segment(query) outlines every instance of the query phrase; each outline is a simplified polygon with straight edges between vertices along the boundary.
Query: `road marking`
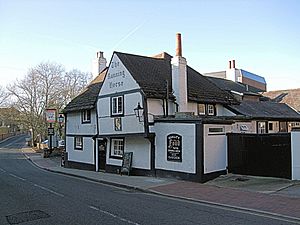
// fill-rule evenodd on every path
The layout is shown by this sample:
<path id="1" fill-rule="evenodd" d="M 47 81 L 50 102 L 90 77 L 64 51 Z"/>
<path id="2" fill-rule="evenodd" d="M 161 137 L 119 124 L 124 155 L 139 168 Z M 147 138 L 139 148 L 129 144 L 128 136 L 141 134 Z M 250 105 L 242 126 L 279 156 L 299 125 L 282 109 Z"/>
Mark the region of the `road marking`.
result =
<path id="1" fill-rule="evenodd" d="M 92 206 L 90 206 L 88 207 L 94 210 L 98 211 L 102 213 L 117 219 L 121 221 L 125 222 L 129 224 L 140 225 L 140 224 L 126 219 L 116 215 L 104 210 L 99 209 L 99 208 Z"/>
<path id="2" fill-rule="evenodd" d="M 23 181 L 27 180 L 23 178 L 13 174 L 9 173 L 10 176 L 14 177 Z"/>
<path id="3" fill-rule="evenodd" d="M 4 169 L 0 168 L 0 171 L 5 173 L 6 171 Z"/>
<path id="4" fill-rule="evenodd" d="M 53 194 L 57 195 L 61 197 L 64 197 L 64 195 L 54 191 L 45 187 L 41 186 L 37 184 L 34 184 L 34 186 L 46 191 L 47 191 Z"/>

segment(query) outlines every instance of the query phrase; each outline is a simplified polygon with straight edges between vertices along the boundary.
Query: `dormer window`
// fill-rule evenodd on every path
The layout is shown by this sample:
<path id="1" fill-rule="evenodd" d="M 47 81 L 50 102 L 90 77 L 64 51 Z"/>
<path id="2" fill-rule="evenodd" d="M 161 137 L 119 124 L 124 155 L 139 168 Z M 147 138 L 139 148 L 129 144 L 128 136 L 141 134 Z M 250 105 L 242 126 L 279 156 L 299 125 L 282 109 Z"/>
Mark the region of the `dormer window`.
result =
<path id="1" fill-rule="evenodd" d="M 111 115 L 114 116 L 121 116 L 125 113 L 123 112 L 124 110 L 124 103 L 123 98 L 125 97 L 121 96 L 116 96 L 118 97 L 112 97 L 111 100 Z"/>
<path id="2" fill-rule="evenodd" d="M 205 104 L 201 103 L 203 104 L 198 104 L 197 109 L 198 107 L 198 115 L 209 116 L 215 116 L 216 114 L 216 110 L 215 105 L 209 104 Z"/>
<path id="3" fill-rule="evenodd" d="M 91 110 L 83 110 L 81 115 L 82 121 L 82 123 L 90 123 L 91 121 Z"/>
<path id="4" fill-rule="evenodd" d="M 211 104 L 207 105 L 207 115 L 211 115 L 209 116 L 214 115 L 215 115 L 215 106 L 213 105 L 209 105 Z"/>

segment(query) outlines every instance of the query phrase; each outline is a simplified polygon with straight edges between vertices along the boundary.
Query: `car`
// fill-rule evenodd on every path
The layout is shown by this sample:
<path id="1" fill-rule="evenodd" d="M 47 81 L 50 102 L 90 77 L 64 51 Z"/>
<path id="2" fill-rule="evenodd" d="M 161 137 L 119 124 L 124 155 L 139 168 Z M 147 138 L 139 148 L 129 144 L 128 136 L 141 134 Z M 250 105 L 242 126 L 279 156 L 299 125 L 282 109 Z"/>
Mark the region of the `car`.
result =
<path id="1" fill-rule="evenodd" d="M 58 147 L 60 148 L 64 148 L 65 146 L 65 141 L 64 140 L 60 140 L 58 143 Z"/>

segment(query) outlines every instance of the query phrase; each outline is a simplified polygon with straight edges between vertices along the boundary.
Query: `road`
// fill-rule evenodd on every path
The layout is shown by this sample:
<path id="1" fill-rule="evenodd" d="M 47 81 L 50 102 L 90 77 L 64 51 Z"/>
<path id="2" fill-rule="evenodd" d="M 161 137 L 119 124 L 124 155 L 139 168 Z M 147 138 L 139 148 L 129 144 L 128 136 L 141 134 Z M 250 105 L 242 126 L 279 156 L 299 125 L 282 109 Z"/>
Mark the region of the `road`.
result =
<path id="1" fill-rule="evenodd" d="M 38 224 L 73 225 L 82 224 L 86 225 L 95 224 L 110 224 L 114 225 L 123 224 L 153 224 L 157 225 L 164 224 L 168 224 L 172 225 L 179 224 L 227 224 L 268 224 L 272 225 L 281 224 L 296 224 L 291 221 L 264 215 L 205 204 L 174 199 L 146 193 L 119 188 L 68 176 L 49 172 L 38 168 L 25 158 L 20 150 L 25 144 L 25 136 L 18 136 L 0 144 L 0 225 L 11 224 Z"/>

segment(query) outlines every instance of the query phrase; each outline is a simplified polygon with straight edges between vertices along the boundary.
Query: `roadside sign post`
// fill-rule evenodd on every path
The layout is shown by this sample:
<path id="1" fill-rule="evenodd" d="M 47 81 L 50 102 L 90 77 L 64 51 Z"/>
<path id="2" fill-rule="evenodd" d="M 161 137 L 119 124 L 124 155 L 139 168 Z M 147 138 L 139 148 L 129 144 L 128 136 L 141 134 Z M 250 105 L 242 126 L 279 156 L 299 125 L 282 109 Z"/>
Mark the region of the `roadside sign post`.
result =
<path id="1" fill-rule="evenodd" d="M 49 142 L 49 149 L 51 153 L 52 151 L 52 141 L 54 133 L 54 127 L 52 127 L 52 123 L 55 123 L 56 121 L 56 109 L 46 109 L 46 119 L 49 124 L 48 130 Z"/>

